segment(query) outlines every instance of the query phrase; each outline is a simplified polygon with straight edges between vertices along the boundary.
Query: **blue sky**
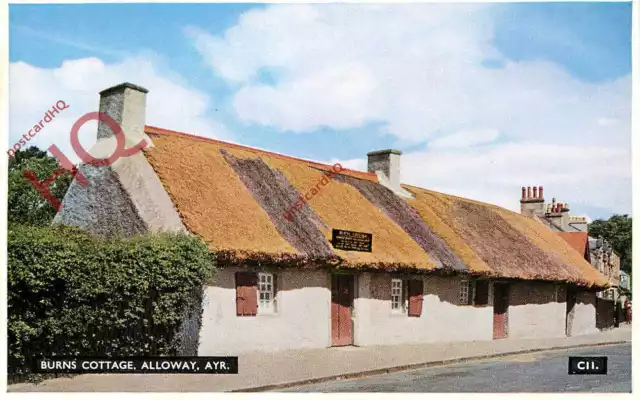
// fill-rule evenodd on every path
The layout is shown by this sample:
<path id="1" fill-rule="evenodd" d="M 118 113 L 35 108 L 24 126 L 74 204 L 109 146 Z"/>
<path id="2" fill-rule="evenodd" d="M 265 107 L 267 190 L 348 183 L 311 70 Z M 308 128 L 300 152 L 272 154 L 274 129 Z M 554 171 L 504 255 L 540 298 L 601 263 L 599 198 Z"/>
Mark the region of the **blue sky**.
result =
<path id="1" fill-rule="evenodd" d="M 192 117 L 198 133 L 305 158 L 327 161 L 340 160 L 355 168 L 364 169 L 367 151 L 393 147 L 404 151 L 403 181 L 518 209 L 519 186 L 543 184 L 546 192 L 574 205 L 573 213 L 605 218 L 613 212 L 630 212 L 630 143 L 631 3 L 516 3 L 480 6 L 469 10 L 463 5 L 447 6 L 436 20 L 428 4 L 396 6 L 388 19 L 376 11 L 363 13 L 356 7 L 316 5 L 308 10 L 286 5 L 272 6 L 245 4 L 148 4 L 10 5 L 10 34 L 11 88 L 28 88 L 26 76 L 43 73 L 47 81 L 72 72 L 58 72 L 65 61 L 99 59 L 98 72 L 122 76 L 125 65 L 110 73 L 109 67 L 146 61 L 157 78 L 185 88 L 185 99 L 207 104 Z M 29 124 L 30 113 L 16 108 L 39 104 L 12 101 L 11 144 Z M 534 173 L 537 164 L 517 162 L 509 154 L 522 148 L 540 152 L 550 168 Z M 166 129 L 184 129 L 178 116 L 158 118 Z M 60 96 L 71 89 L 67 79 L 49 90 Z M 425 15 L 400 28 L 393 18 L 400 20 L 408 15 Z M 439 147 L 445 137 L 462 138 L 460 145 Z M 615 170 L 603 160 L 610 156 L 624 160 Z M 607 108 L 597 120 L 586 120 L 584 116 Z M 560 101 L 558 107 L 547 106 L 545 99 Z M 296 26 L 294 17 L 314 23 Z M 509 169 L 521 175 L 496 176 Z M 592 166 L 594 158 L 602 159 L 603 167 Z M 520 109 L 516 113 L 505 108 L 509 103 Z M 569 104 L 566 116 L 556 110 Z M 298 88 L 307 85 L 312 88 L 302 94 Z M 96 90 L 88 95 L 97 104 Z M 228 30 L 235 32 L 235 39 L 229 39 Z M 381 30 L 366 30 L 377 24 Z M 615 188 L 608 187 L 615 176 Z M 605 145 L 607 152 L 597 153 Z"/>

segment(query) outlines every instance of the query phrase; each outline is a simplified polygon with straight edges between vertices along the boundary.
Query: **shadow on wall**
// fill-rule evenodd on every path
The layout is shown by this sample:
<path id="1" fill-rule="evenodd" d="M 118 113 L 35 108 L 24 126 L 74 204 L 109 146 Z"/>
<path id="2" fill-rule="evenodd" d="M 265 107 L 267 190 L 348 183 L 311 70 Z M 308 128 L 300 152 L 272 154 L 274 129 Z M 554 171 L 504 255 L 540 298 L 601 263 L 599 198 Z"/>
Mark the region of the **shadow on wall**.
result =
<path id="1" fill-rule="evenodd" d="M 554 284 L 545 282 L 530 282 L 510 282 L 509 287 L 509 306 L 534 305 L 543 305 L 551 303 L 566 303 L 567 290 L 566 285 L 560 285 L 556 288 Z M 276 288 L 278 292 L 291 291 L 314 288 L 330 289 L 330 270 L 321 270 L 295 269 L 265 269 L 265 271 L 273 272 L 276 277 Z M 416 275 L 413 279 L 424 279 L 423 296 L 436 296 L 439 301 L 459 306 L 460 279 L 453 277 L 427 276 L 421 277 Z M 354 295 L 358 298 L 391 302 L 391 278 L 411 279 L 411 275 L 390 275 L 386 273 L 370 273 L 369 290 L 356 290 Z M 235 290 L 235 272 L 243 270 L 235 267 L 221 268 L 215 276 L 207 285 L 227 289 Z M 607 315 L 608 305 L 598 303 L 598 313 L 613 325 L 613 306 L 611 306 L 611 312 Z M 593 299 L 578 295 L 576 305 L 584 305 L 593 304 Z M 489 303 L 484 307 L 492 307 L 493 299 L 489 297 Z M 360 274 L 358 279 L 364 279 L 364 275 Z"/>
<path id="2" fill-rule="evenodd" d="M 423 295 L 425 299 L 429 296 L 434 296 L 439 303 L 447 303 L 453 306 L 459 306 L 460 284 L 461 279 L 454 277 L 445 277 L 429 275 L 427 276 L 419 276 L 403 275 L 391 276 L 387 274 L 381 274 L 371 273 L 370 278 L 369 292 L 359 292 L 360 298 L 391 302 L 391 279 L 394 278 L 406 280 L 413 279 L 424 279 L 423 290 Z M 489 304 L 482 306 L 477 306 L 477 308 L 488 307 L 492 307 L 492 300 L 489 298 Z M 406 284 L 402 291 L 406 293 L 407 288 Z"/>
<path id="3" fill-rule="evenodd" d="M 328 274 L 317 274 L 318 270 L 272 269 L 265 269 L 264 272 L 269 272 L 274 274 L 276 281 L 276 291 L 289 291 L 316 288 L 327 289 L 329 286 Z M 205 285 L 218 287 L 224 289 L 230 289 L 235 290 L 236 286 L 235 277 L 235 272 L 240 271 L 249 271 L 244 269 L 235 267 L 220 267 L 218 273 Z M 262 271 L 257 268 L 256 272 Z"/>
<path id="4" fill-rule="evenodd" d="M 615 301 L 598 298 L 596 298 L 596 327 L 601 330 L 605 329 L 609 329 L 614 327 L 615 305 Z"/>
<path id="5" fill-rule="evenodd" d="M 265 269 L 265 271 L 272 272 L 276 278 L 276 291 L 285 292 L 315 288 L 326 289 L 330 290 L 330 270 L 288 269 Z M 423 293 L 424 297 L 432 295 L 437 297 L 441 302 L 445 302 L 455 306 L 459 305 L 459 279 L 448 277 L 429 276 L 423 277 L 415 276 L 415 279 L 424 279 Z M 355 280 L 355 298 L 370 299 L 391 302 L 391 278 L 409 279 L 410 275 L 390 275 L 386 273 L 371 273 L 369 290 L 358 290 L 358 279 L 365 279 L 361 273 Z M 219 268 L 218 273 L 206 284 L 224 289 L 235 290 L 235 272 L 244 270 L 236 267 Z"/>
<path id="6" fill-rule="evenodd" d="M 559 286 L 556 294 L 555 284 L 544 282 L 534 282 L 514 282 L 509 285 L 509 289 L 510 293 L 509 298 L 509 306 L 533 305 L 531 304 L 542 305 L 552 303 L 562 303 L 566 302 L 566 288 L 563 286 Z"/>

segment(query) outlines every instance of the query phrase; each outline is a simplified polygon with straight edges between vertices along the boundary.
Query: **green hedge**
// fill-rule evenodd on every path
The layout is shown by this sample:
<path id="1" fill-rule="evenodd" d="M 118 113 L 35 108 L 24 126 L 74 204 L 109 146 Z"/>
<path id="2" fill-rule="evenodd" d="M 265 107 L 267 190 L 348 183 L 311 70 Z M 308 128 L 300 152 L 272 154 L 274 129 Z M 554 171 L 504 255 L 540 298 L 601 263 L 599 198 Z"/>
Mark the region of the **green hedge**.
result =
<path id="1" fill-rule="evenodd" d="M 8 306 L 9 372 L 11 381 L 21 381 L 30 378 L 35 359 L 44 356 L 137 356 L 160 355 L 196 355 L 202 307 L 203 285 L 213 272 L 214 264 L 212 254 L 198 238 L 182 234 L 156 234 L 125 239 L 121 238 L 103 240 L 92 237 L 80 229 L 67 227 L 32 227 L 9 225 L 8 244 Z"/>

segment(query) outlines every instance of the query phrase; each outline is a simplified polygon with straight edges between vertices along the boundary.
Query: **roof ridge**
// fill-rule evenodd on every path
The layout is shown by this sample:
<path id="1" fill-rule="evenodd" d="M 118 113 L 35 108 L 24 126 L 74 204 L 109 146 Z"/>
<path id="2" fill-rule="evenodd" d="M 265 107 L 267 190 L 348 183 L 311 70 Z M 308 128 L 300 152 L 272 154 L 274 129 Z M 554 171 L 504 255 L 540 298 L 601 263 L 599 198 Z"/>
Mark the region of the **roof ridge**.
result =
<path id="1" fill-rule="evenodd" d="M 145 133 L 186 137 L 186 138 L 210 142 L 234 147 L 253 152 L 265 153 L 279 158 L 290 159 L 325 167 L 330 168 L 333 166 L 331 165 L 320 162 L 287 155 L 255 147 L 240 144 L 201 136 L 193 134 L 171 130 L 149 125 L 145 125 L 144 129 Z M 377 175 L 373 172 L 364 172 L 343 167 L 341 171 L 345 171 L 357 174 L 361 174 L 366 176 L 377 177 Z"/>

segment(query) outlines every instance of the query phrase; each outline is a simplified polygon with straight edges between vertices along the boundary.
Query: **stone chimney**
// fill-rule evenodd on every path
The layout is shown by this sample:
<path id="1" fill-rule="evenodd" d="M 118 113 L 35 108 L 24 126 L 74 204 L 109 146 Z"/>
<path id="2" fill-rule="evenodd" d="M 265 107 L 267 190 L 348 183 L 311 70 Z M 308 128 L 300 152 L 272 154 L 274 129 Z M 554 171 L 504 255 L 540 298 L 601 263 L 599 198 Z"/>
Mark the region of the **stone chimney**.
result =
<path id="1" fill-rule="evenodd" d="M 573 230 L 572 229 L 569 225 L 570 216 L 569 215 L 569 211 L 570 211 L 568 203 L 563 203 L 561 208 L 560 211 L 561 216 L 560 225 L 565 232 L 569 232 Z"/>
<path id="2" fill-rule="evenodd" d="M 521 205 L 521 214 L 529 217 L 533 217 L 534 215 L 541 216 L 545 213 L 544 204 L 543 189 L 542 185 L 538 187 L 534 186 L 532 191 L 532 187 L 522 187 L 522 192 L 520 201 Z"/>
<path id="3" fill-rule="evenodd" d="M 110 117 L 121 127 L 126 139 L 126 143 L 125 148 L 130 148 L 136 145 L 142 140 L 146 140 L 148 148 L 152 146 L 151 140 L 144 132 L 146 108 L 146 96 L 148 90 L 140 86 L 131 83 L 125 82 L 106 89 L 100 92 L 99 112 L 107 114 Z M 98 142 L 96 146 L 98 150 L 98 154 L 105 152 L 107 156 L 113 153 L 114 139 L 115 134 L 108 124 L 101 120 L 99 121 L 97 134 Z"/>
<path id="4" fill-rule="evenodd" d="M 569 225 L 572 229 L 569 230 L 571 231 L 576 230 L 582 232 L 588 232 L 588 223 L 586 217 L 570 216 L 569 217 Z"/>
<path id="5" fill-rule="evenodd" d="M 403 189 L 400 185 L 400 158 L 402 151 L 391 149 L 367 152 L 368 164 L 367 168 L 368 172 L 374 172 L 377 176 L 380 184 L 381 184 L 400 196 L 409 198 L 413 197 L 409 192 Z"/>
<path id="6" fill-rule="evenodd" d="M 553 224 L 558 231 L 564 231 L 566 227 L 566 223 L 564 223 L 563 218 L 566 218 L 568 221 L 568 209 L 564 204 L 557 202 L 555 198 L 552 198 L 552 203 L 547 205 L 546 207 L 544 216 Z"/>

